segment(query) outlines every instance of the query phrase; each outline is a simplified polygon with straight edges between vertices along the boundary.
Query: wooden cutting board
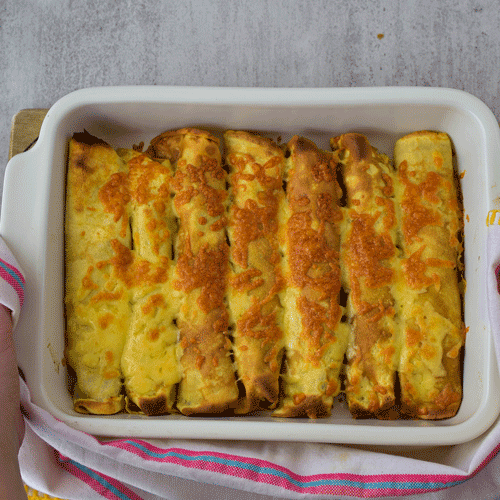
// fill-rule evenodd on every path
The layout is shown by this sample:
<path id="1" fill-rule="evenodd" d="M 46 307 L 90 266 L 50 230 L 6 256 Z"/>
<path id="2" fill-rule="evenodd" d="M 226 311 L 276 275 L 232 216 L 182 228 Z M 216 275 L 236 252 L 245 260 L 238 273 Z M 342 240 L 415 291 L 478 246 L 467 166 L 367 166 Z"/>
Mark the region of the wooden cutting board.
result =
<path id="1" fill-rule="evenodd" d="M 37 140 L 43 120 L 48 112 L 48 109 L 26 109 L 18 112 L 13 118 L 10 138 L 9 153 L 9 159 L 15 155 L 31 148 Z"/>

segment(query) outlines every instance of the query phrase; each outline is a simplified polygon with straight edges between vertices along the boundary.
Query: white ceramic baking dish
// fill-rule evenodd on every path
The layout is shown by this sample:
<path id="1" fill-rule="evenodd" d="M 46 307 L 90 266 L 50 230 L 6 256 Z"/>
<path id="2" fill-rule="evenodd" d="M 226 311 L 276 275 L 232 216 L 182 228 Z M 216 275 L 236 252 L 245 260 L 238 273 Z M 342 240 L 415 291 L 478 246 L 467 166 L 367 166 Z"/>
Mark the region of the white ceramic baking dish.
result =
<path id="1" fill-rule="evenodd" d="M 500 383 L 486 307 L 485 269 L 486 265 L 486 216 L 492 201 L 500 195 L 500 134 L 495 117 L 482 102 L 466 93 L 455 90 L 427 88 L 274 89 L 148 87 L 110 87 L 80 90 L 61 99 L 48 111 L 36 147 L 11 159 L 6 170 L 1 216 L 0 233 L 18 258 L 27 278 L 26 302 L 15 333 L 20 365 L 26 377 L 34 402 L 74 428 L 96 435 L 139 437 L 163 437 L 217 439 L 304 441 L 377 445 L 438 445 L 463 443 L 477 437 L 490 427 L 500 412 Z M 148 417 L 121 414 L 109 417 L 85 416 L 73 411 L 63 360 L 64 338 L 63 294 L 63 230 L 65 173 L 68 140 L 74 132 L 86 130 L 118 147 L 145 142 L 164 130 L 198 125 L 215 131 L 225 129 L 249 129 L 287 140 L 295 133 L 305 135 L 327 150 L 330 136 L 349 131 L 363 132 L 376 147 L 391 156 L 395 138 L 412 131 L 426 129 L 446 131 L 453 139 L 458 169 L 463 174 L 462 185 L 466 218 L 465 227 L 465 254 L 467 289 L 465 297 L 465 320 L 468 327 L 464 365 L 464 396 L 460 410 L 454 418 L 442 421 L 399 421 L 353 420 L 344 404 L 336 405 L 331 417 L 312 421 L 305 419 L 284 420 L 267 417 L 203 418 L 178 416 Z"/>

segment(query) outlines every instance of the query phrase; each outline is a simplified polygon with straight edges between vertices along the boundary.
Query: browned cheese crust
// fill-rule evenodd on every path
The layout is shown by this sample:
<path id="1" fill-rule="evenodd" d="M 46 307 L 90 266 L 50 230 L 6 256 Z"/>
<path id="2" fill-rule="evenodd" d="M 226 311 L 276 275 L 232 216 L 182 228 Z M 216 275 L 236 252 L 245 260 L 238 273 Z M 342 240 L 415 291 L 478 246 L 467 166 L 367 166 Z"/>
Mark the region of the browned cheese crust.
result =
<path id="1" fill-rule="evenodd" d="M 287 203 L 281 216 L 282 226 L 281 245 L 285 257 L 284 274 L 286 286 L 281 295 L 281 301 L 285 310 L 284 323 L 286 354 L 286 368 L 283 375 L 284 395 L 274 415 L 282 417 L 301 416 L 313 418 L 329 415 L 335 397 L 341 389 L 339 376 L 343 361 L 347 338 L 346 332 L 340 324 L 342 309 L 338 303 L 341 286 L 339 260 L 341 211 L 338 203 L 341 193 L 337 180 L 337 163 L 333 154 L 319 149 L 309 140 L 296 136 L 288 144 L 289 156 L 286 161 Z"/>
<path id="2" fill-rule="evenodd" d="M 351 333 L 347 352 L 346 385 L 345 391 L 350 411 L 356 417 L 375 416 L 386 419 L 389 409 L 395 405 L 394 385 L 398 358 L 397 331 L 395 317 L 395 300 L 391 290 L 397 278 L 398 251 L 396 247 L 397 233 L 397 223 L 394 204 L 394 172 L 388 158 L 371 146 L 367 138 L 360 134 L 350 133 L 331 139 L 331 146 L 339 156 L 343 169 L 343 178 L 347 196 L 346 219 L 343 232 L 342 259 L 344 266 L 344 280 L 349 296 L 347 311 L 351 329 Z"/>
<path id="3" fill-rule="evenodd" d="M 229 250 L 226 241 L 227 207 L 226 174 L 222 167 L 218 139 L 207 132 L 194 129 L 184 129 L 164 133 L 152 140 L 147 152 L 151 157 L 170 160 L 175 170 L 172 186 L 174 194 L 174 206 L 180 224 L 175 249 L 177 258 L 173 288 L 178 292 L 181 303 L 177 324 L 180 334 L 182 380 L 179 385 L 177 407 L 183 414 L 219 414 L 235 407 L 238 399 L 238 391 L 230 354 L 231 344 L 228 335 L 228 314 L 224 301 L 227 283 Z"/>
<path id="4" fill-rule="evenodd" d="M 238 376 L 246 392 L 240 403 L 238 413 L 246 413 L 254 410 L 276 407 L 279 394 L 279 375 L 283 350 L 282 309 L 278 294 L 283 286 L 278 237 L 278 212 L 285 199 L 282 184 L 282 175 L 284 164 L 284 153 L 270 140 L 242 131 L 227 131 L 224 135 L 226 150 L 226 161 L 230 170 L 231 203 L 228 230 L 230 242 L 230 256 L 231 268 L 228 292 L 230 319 L 233 326 L 233 350 Z"/>

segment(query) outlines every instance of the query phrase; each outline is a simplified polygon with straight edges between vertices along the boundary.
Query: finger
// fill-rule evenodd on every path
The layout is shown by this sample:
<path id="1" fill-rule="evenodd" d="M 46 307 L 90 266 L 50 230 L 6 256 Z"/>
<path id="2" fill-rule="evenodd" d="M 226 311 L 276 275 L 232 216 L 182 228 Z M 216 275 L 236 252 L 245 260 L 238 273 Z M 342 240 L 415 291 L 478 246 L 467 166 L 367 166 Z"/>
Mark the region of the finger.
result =
<path id="1" fill-rule="evenodd" d="M 1 304 L 0 305 L 0 354 L 4 351 L 8 349 L 13 349 L 14 344 L 12 334 L 12 319 L 10 310 Z"/>

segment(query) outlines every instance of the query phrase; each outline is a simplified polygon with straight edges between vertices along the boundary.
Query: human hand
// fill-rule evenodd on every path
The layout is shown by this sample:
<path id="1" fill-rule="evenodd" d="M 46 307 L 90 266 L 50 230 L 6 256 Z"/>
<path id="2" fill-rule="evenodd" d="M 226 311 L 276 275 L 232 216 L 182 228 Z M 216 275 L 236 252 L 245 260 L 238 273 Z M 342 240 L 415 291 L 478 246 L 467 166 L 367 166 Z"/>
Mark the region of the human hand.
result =
<path id="1" fill-rule="evenodd" d="M 20 474 L 18 462 L 18 452 L 24 436 L 24 422 L 20 410 L 20 403 L 19 380 L 16 357 L 12 335 L 12 324 L 11 313 L 7 308 L 0 304 L 0 451 L 0 499 L 25 499 L 26 495 Z"/>

